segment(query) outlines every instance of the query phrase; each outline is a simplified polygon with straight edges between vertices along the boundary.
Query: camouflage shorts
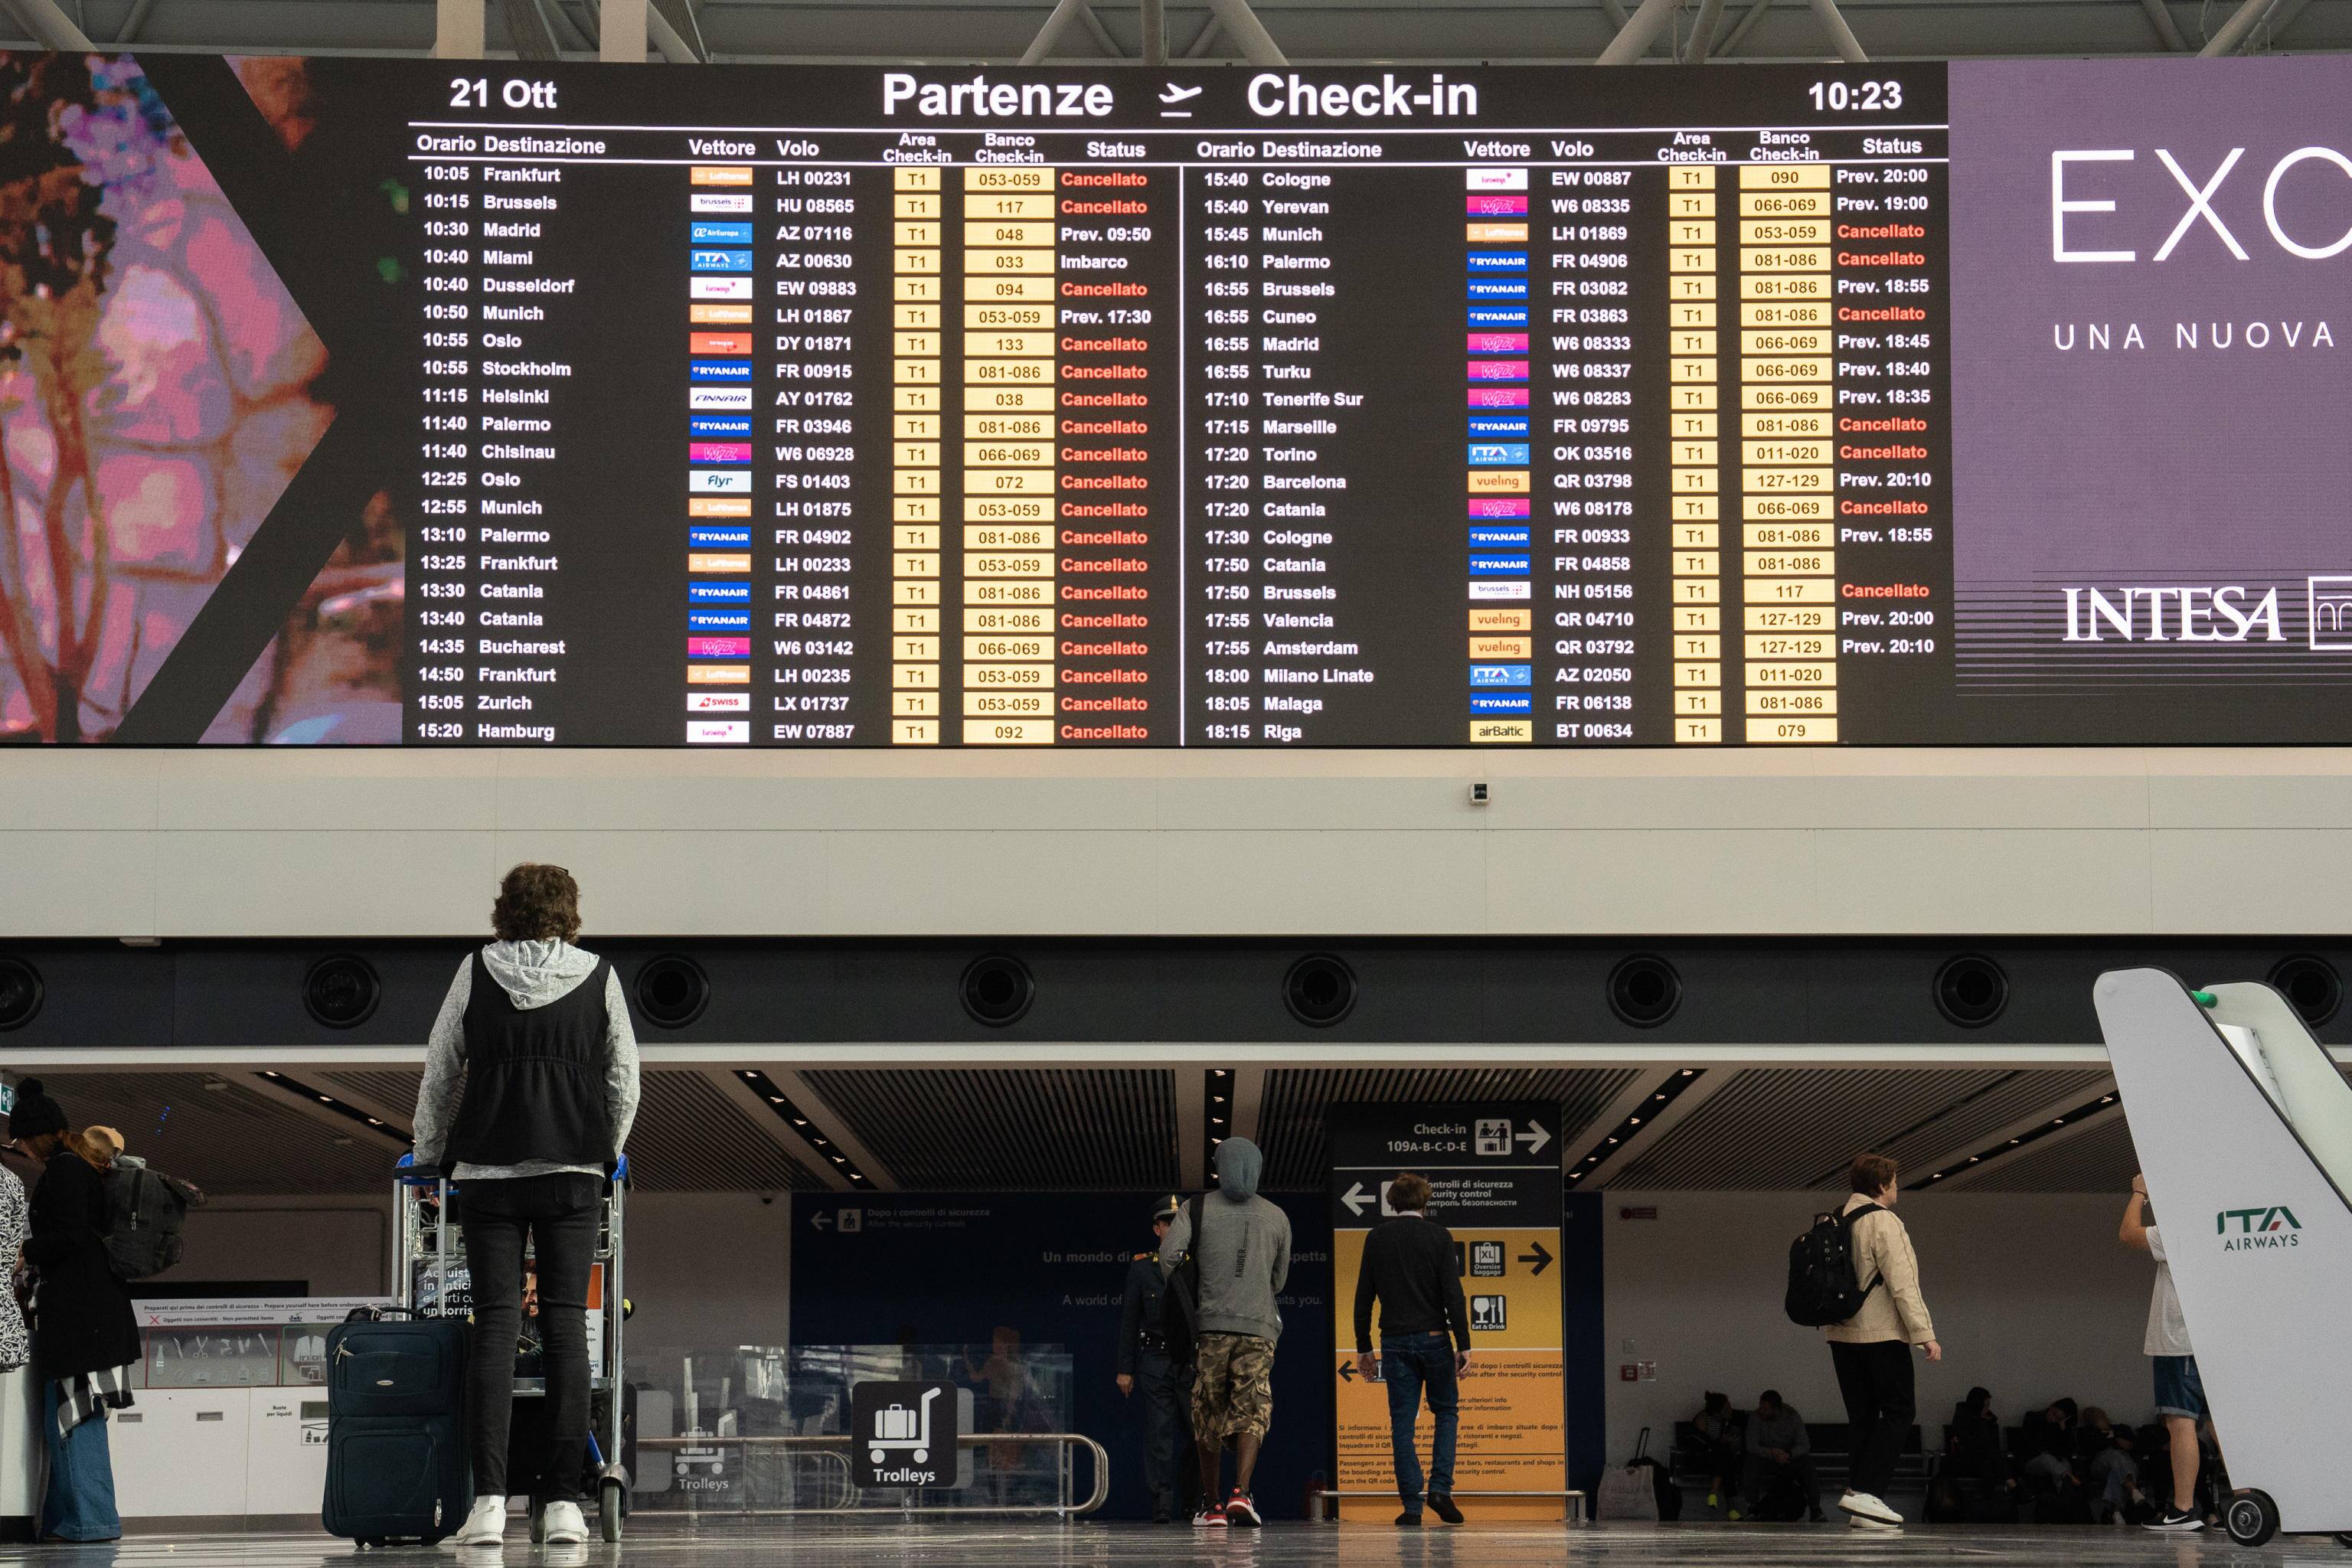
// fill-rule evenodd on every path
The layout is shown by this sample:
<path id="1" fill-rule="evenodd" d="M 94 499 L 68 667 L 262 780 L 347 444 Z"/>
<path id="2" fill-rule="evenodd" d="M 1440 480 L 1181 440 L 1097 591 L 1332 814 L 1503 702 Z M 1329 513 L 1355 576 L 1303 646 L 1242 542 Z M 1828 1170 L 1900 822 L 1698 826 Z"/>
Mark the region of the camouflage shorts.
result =
<path id="1" fill-rule="evenodd" d="M 1262 1436 L 1269 1430 L 1272 1407 L 1270 1376 L 1274 1355 L 1274 1342 L 1254 1335 L 1207 1331 L 1199 1336 L 1197 1374 L 1192 1392 L 1193 1427 L 1198 1434 L 1231 1436 L 1246 1434 Z"/>

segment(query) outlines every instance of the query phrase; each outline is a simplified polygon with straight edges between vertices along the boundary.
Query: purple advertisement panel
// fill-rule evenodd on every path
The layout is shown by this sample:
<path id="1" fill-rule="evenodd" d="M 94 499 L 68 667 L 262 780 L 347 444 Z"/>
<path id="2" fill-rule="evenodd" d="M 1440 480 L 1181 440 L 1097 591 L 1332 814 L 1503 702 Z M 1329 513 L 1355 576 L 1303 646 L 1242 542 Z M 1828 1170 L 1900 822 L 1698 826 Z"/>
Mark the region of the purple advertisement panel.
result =
<path id="1" fill-rule="evenodd" d="M 2223 731 L 2274 738 L 2325 727 L 2308 688 L 2352 683 L 2352 153 L 2343 107 L 2352 100 L 2352 59 L 2315 58 L 2232 61 L 1955 64 L 1950 74 L 1957 674 L 1962 699 L 2168 690 Z"/>

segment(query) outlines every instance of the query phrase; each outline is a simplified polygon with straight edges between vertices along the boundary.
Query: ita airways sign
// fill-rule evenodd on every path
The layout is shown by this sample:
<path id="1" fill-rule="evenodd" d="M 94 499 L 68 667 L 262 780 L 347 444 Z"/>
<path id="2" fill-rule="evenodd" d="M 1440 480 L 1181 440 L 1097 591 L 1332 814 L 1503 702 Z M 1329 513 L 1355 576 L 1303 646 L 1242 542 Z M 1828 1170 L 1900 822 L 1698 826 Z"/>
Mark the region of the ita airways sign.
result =
<path id="1" fill-rule="evenodd" d="M 1562 1184 L 1557 1104 L 1547 1102 L 1406 1103 L 1333 1106 L 1326 1118 L 1332 1211 L 1339 1489 L 1389 1493 L 1394 1486 L 1386 1387 L 1360 1380 L 1355 1368 L 1352 1310 L 1367 1240 L 1381 1223 L 1422 1224 L 1397 1218 L 1388 1191 L 1395 1175 L 1408 1171 L 1427 1178 L 1433 1191 L 1426 1215 L 1450 1231 L 1467 1310 L 1473 1362 L 1460 1386 L 1455 1490 L 1559 1492 L 1567 1484 L 1561 1279 Z M 1561 1502 L 1532 1499 L 1481 1500 L 1480 1519 L 1560 1519 Z M 1386 1521 L 1397 1507 L 1393 1497 L 1343 1500 L 1343 1518 Z M 1433 1432 L 1425 1408 L 1417 1418 L 1417 1439 L 1425 1465 Z M 1378 1310 L 1374 1311 L 1373 1343 L 1380 1345 Z"/>
<path id="2" fill-rule="evenodd" d="M 961 1484 L 958 1470 L 963 1412 L 956 1385 L 948 1383 L 865 1381 L 853 1385 L 851 1479 L 859 1489 L 917 1489 L 950 1488 Z"/>
<path id="3" fill-rule="evenodd" d="M 2222 1251 L 2236 1252 L 2298 1247 L 2301 1244 L 2301 1226 L 2290 1209 L 2280 1204 L 2253 1208 L 2219 1211 L 2216 1215 L 2217 1234 L 2223 1237 Z"/>

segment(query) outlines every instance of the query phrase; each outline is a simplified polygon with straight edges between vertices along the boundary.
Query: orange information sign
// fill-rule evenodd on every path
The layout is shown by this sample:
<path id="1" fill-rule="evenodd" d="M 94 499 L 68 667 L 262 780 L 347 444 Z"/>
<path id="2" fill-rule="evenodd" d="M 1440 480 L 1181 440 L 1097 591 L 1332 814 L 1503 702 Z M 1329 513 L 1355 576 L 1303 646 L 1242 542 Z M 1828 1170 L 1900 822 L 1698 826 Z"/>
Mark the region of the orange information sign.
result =
<path id="1" fill-rule="evenodd" d="M 1426 1217 L 1451 1230 L 1469 1320 L 1472 1363 L 1459 1383 L 1454 1487 L 1466 1513 L 1478 1520 L 1556 1520 L 1563 1518 L 1567 1469 L 1562 1307 L 1557 1257 L 1561 1246 L 1561 1181 L 1552 1106 L 1545 1104 L 1334 1106 L 1327 1121 L 1333 1207 L 1339 1490 L 1379 1495 L 1341 1500 L 1342 1518 L 1386 1521 L 1397 1510 L 1388 1387 L 1362 1380 L 1356 1368 L 1352 1310 L 1367 1238 L 1380 1223 L 1424 1223 L 1397 1217 L 1388 1203 L 1390 1183 L 1403 1171 L 1422 1174 L 1433 1188 Z M 1432 1463 L 1434 1421 L 1423 1399 L 1415 1419 L 1415 1446 L 1424 1472 Z M 1539 1494 L 1515 1498 L 1480 1498 L 1482 1491 Z M 1371 1334 L 1378 1349 L 1380 1318 L 1376 1309 Z"/>

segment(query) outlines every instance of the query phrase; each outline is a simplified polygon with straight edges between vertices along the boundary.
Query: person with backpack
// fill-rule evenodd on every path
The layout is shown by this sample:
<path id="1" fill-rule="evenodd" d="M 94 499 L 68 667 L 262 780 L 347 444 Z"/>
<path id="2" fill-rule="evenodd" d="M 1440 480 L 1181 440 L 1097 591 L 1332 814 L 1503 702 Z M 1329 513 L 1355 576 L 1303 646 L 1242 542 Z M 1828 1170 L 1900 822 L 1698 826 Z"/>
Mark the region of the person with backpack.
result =
<path id="1" fill-rule="evenodd" d="M 1371 1230 L 1365 1240 L 1352 1310 L 1359 1375 L 1368 1382 L 1384 1378 L 1391 1426 L 1392 1462 L 1403 1510 L 1395 1521 L 1402 1528 L 1418 1528 L 1423 1522 L 1424 1487 L 1428 1507 L 1449 1524 L 1465 1519 L 1452 1496 L 1458 1425 L 1457 1377 L 1468 1369 L 1471 1355 L 1468 1314 L 1450 1230 L 1425 1216 L 1433 1186 L 1420 1174 L 1403 1172 L 1388 1185 L 1386 1205 L 1396 1215 Z M 1415 1426 L 1424 1393 L 1434 1424 L 1432 1466 L 1425 1479 L 1415 1446 Z M 1370 1348 L 1374 1302 L 1381 1307 L 1381 1353 Z"/>
<path id="2" fill-rule="evenodd" d="M 552 1545 L 583 1544 L 588 1535 L 580 1504 L 589 1426 L 590 1376 L 585 1311 L 605 1187 L 625 1142 L 639 1101 L 639 1056 L 621 982 L 611 963 L 572 945 L 581 928 L 578 883 L 562 867 L 524 863 L 507 873 L 491 914 L 496 940 L 462 963 L 430 1033 L 415 1120 L 415 1164 L 429 1168 L 454 1162 L 449 1176 L 463 1189 L 461 1223 L 475 1304 L 475 1350 L 468 1365 L 467 1406 L 476 1503 L 456 1539 L 461 1546 L 496 1544 L 505 1533 L 515 1353 L 520 1335 L 526 1237 L 535 1254 L 547 1396 L 541 1463 L 525 1468 L 542 1479 L 544 1541 Z"/>
<path id="3" fill-rule="evenodd" d="M 1943 1354 L 1919 1287 L 1916 1258 L 1906 1229 L 1894 1212 L 1899 1194 L 1896 1162 L 1876 1152 L 1857 1154 L 1849 1171 L 1851 1193 L 1837 1219 L 1848 1240 L 1853 1288 L 1861 1292 L 1859 1304 L 1847 1318 L 1822 1326 L 1849 1421 L 1850 1467 L 1848 1488 L 1837 1503 L 1853 1529 L 1901 1530 L 1904 1518 L 1884 1499 L 1916 1414 L 1916 1381 L 1910 1350 L 1916 1345 L 1932 1363 Z"/>
<path id="4" fill-rule="evenodd" d="M 29 1232 L 24 1250 L 36 1274 L 32 1349 L 34 1369 L 42 1382 L 44 1432 L 50 1469 L 39 1524 L 44 1540 L 96 1543 L 121 1538 L 108 1432 L 108 1413 L 131 1405 L 131 1372 L 143 1353 L 130 1297 L 111 1266 L 107 1243 L 109 1210 L 98 1147 L 73 1127 L 37 1079 L 19 1084 L 10 1129 L 45 1165 L 29 1202 Z"/>
<path id="5" fill-rule="evenodd" d="M 1291 1238 L 1289 1220 L 1280 1208 L 1257 1194 L 1265 1157 L 1253 1142 L 1231 1136 L 1216 1145 L 1217 1189 L 1184 1205 L 1161 1246 L 1160 1259 L 1172 1273 L 1187 1268 L 1195 1291 L 1194 1379 L 1192 1411 L 1203 1503 L 1195 1525 L 1255 1528 L 1263 1523 L 1250 1484 L 1271 1416 L 1271 1369 L 1282 1323 L 1276 1299 L 1287 1278 Z M 1223 1451 L 1229 1439 L 1236 1454 L 1235 1485 L 1222 1505 L 1218 1499 Z"/>

